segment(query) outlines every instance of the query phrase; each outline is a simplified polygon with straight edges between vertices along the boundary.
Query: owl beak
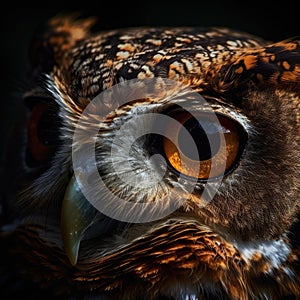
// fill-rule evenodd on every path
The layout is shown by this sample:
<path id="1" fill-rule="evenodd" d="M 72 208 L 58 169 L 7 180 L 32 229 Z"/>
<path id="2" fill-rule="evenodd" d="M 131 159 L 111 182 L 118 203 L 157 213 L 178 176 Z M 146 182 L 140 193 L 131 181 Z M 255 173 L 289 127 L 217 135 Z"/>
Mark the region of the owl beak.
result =
<path id="1" fill-rule="evenodd" d="M 62 237 L 66 253 L 72 265 L 76 265 L 77 263 L 80 244 L 85 232 L 94 222 L 95 210 L 92 205 L 88 202 L 82 193 L 76 180 L 74 174 L 66 189 L 65 194 L 63 200 L 61 212 L 61 225 Z"/>

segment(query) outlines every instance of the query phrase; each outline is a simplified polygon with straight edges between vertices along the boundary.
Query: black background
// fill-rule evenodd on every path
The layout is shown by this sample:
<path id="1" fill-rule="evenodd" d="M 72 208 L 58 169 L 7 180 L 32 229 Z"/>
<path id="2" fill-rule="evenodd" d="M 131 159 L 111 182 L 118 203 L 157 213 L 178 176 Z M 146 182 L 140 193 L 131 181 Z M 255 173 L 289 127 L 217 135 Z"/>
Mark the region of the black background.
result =
<path id="1" fill-rule="evenodd" d="M 2 4 L 0 23 L 2 37 L 1 48 L 1 105 L 0 109 L 1 129 L 0 133 L 2 138 L 0 157 L 1 167 L 6 159 L 5 152 L 6 138 L 11 132 L 15 119 L 20 117 L 18 113 L 22 104 L 15 95 L 23 88 L 26 81 L 26 71 L 28 67 L 28 49 L 32 35 L 49 18 L 59 13 L 80 12 L 85 16 L 96 15 L 103 29 L 133 26 L 156 26 L 160 25 L 179 26 L 183 25 L 194 26 L 224 26 L 248 32 L 262 37 L 268 40 L 277 41 L 298 35 L 300 35 L 300 21 L 298 15 L 297 1 L 290 3 L 284 0 L 278 3 L 263 1 L 244 1 L 236 2 L 211 0 L 203 1 L 192 1 L 188 0 L 176 1 L 128 1 L 116 2 L 111 0 L 105 1 L 92 1 L 88 0 L 76 1 L 57 0 L 35 2 L 29 0 L 23 2 L 22 7 L 18 4 L 13 2 L 6 3 L 6 9 Z"/>

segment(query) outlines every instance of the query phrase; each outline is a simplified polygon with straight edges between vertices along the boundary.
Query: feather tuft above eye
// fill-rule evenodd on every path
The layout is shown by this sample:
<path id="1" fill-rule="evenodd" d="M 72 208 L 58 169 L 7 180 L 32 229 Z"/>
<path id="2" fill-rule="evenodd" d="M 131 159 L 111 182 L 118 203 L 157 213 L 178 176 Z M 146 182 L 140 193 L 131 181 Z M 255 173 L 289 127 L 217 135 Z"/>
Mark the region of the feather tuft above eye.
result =
<path id="1" fill-rule="evenodd" d="M 241 51 L 238 58 L 229 65 L 221 66 L 220 73 L 216 80 L 217 84 L 217 89 L 223 91 L 235 88 L 251 81 L 260 85 L 274 85 L 278 84 L 287 85 L 298 85 L 300 81 L 300 37 L 296 37 L 275 43 L 259 49 Z"/>

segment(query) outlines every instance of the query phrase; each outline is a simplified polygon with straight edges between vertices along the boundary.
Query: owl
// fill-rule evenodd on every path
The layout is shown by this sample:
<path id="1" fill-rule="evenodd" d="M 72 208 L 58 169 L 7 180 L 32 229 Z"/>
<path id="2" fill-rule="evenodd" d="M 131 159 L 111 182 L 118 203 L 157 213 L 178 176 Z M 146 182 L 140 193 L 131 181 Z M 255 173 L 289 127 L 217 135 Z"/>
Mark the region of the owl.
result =
<path id="1" fill-rule="evenodd" d="M 1 298 L 21 297 L 27 299 L 95 299 L 138 300 L 229 299 L 240 300 L 263 299 L 300 299 L 300 130 L 300 39 L 296 37 L 278 42 L 272 42 L 245 32 L 221 27 L 136 27 L 102 31 L 95 30 L 96 19 L 70 16 L 56 16 L 34 37 L 30 50 L 31 66 L 26 90 L 20 95 L 26 109 L 19 138 L 20 170 L 16 176 L 16 196 L 5 198 L 2 204 L 1 245 Z"/>

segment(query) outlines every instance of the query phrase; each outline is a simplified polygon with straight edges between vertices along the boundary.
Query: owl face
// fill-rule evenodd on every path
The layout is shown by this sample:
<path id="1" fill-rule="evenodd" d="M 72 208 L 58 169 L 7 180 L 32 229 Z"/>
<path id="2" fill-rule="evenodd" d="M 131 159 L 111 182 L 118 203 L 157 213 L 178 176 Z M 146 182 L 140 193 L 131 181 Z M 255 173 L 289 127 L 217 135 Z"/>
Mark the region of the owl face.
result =
<path id="1" fill-rule="evenodd" d="M 43 36 L 33 43 L 33 69 L 32 88 L 23 95 L 28 112 L 25 147 L 23 154 L 24 170 L 17 199 L 12 203 L 11 216 L 15 226 L 3 226 L 1 239 L 5 244 L 5 253 L 14 263 L 14 271 L 23 285 L 34 285 L 38 295 L 50 293 L 58 297 L 103 297 L 109 299 L 252 299 L 260 298 L 277 299 L 284 296 L 300 297 L 299 250 L 299 111 L 300 43 L 297 38 L 271 44 L 251 35 L 220 28 L 132 28 L 96 33 L 90 31 L 94 19 L 78 20 L 67 17 L 51 19 Z M 11 293 L 12 284 L 4 290 Z"/>

